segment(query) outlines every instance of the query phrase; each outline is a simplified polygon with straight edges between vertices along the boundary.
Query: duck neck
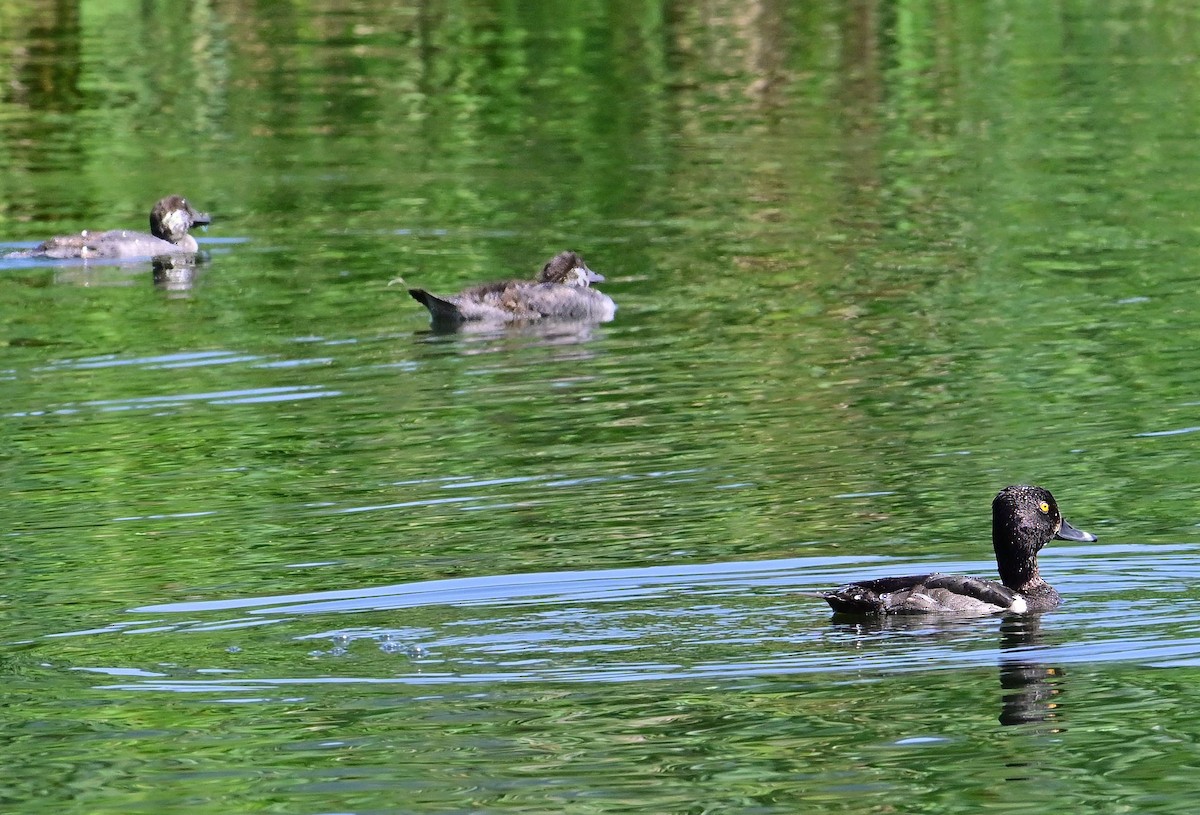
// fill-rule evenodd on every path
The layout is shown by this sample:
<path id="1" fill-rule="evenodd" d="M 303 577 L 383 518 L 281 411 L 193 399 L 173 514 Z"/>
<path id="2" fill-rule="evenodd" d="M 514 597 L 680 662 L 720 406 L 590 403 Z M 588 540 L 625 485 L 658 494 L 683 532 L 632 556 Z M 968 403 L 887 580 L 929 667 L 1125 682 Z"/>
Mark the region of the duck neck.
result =
<path id="1" fill-rule="evenodd" d="M 1000 556 L 997 551 L 998 570 L 1002 581 L 1007 587 L 1020 591 L 1025 591 L 1046 585 L 1040 574 L 1036 554 L 1021 557 L 1011 560 Z"/>

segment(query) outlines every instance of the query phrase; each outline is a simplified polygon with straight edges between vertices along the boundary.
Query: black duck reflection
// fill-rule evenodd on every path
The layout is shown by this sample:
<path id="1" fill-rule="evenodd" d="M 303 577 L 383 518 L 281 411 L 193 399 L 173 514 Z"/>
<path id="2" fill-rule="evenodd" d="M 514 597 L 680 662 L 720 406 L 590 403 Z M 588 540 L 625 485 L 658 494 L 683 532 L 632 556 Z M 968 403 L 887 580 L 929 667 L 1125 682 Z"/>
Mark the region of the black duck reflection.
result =
<path id="1" fill-rule="evenodd" d="M 1065 674 L 1062 668 L 1048 666 L 1033 658 L 1031 650 L 1042 643 L 1041 614 L 1005 614 L 998 623 L 998 674 L 1001 696 L 998 722 L 1006 726 L 1052 723 L 1047 732 L 1058 732 L 1064 729 L 1059 721 L 1057 699 L 1061 692 L 1061 683 Z M 931 615 L 883 615 L 853 618 L 846 615 L 835 615 L 832 622 L 836 629 L 873 642 L 863 644 L 864 649 L 875 645 L 880 636 L 893 635 L 919 637 L 922 641 L 951 645 L 975 639 L 979 626 L 989 623 L 981 618 Z"/>
<path id="2" fill-rule="evenodd" d="M 1058 720 L 1058 705 L 1056 699 L 1060 693 L 1064 672 L 1061 667 L 1050 667 L 1031 658 L 1028 649 L 1042 642 L 1041 615 L 1006 615 L 1001 621 L 999 675 L 1003 694 L 999 722 L 1005 726 L 1050 722 Z M 1060 732 L 1062 727 L 1053 727 L 1050 732 Z"/>

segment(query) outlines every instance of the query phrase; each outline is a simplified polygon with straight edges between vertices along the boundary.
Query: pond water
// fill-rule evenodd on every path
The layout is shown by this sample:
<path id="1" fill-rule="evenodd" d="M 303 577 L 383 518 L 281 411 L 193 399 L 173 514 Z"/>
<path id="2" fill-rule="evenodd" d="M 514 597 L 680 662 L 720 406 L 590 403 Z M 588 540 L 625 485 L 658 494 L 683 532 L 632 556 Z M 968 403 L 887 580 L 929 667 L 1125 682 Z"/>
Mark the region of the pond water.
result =
<path id="1" fill-rule="evenodd" d="M 1200 789 L 1200 534 L 1198 225 L 1200 22 L 1189 3 L 571 3 L 513 4 L 0 2 L 0 254 L 81 229 L 142 228 L 154 199 L 177 192 L 214 215 L 196 268 L 0 259 L 0 462 L 4 477 L 0 593 L 0 803 L 5 812 L 586 813 L 1193 812 Z M 811 593 L 853 578 L 942 570 L 992 575 L 989 501 L 1008 483 L 1038 483 L 1054 491 L 1066 517 L 1100 541 L 1051 544 L 1041 565 L 1067 603 L 1041 617 L 838 621 Z M 609 324 L 438 334 L 398 280 L 439 292 L 534 271 L 561 248 L 579 249 L 620 308 Z"/>

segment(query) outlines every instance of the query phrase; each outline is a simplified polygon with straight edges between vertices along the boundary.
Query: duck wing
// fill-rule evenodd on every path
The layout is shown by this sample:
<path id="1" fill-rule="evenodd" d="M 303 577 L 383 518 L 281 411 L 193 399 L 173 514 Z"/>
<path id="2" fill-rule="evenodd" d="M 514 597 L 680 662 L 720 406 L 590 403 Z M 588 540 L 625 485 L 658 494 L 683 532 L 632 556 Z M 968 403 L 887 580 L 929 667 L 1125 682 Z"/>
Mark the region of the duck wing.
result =
<path id="1" fill-rule="evenodd" d="M 463 290 L 455 297 L 459 299 L 497 305 L 512 289 L 537 285 L 532 282 L 513 279 L 508 279 L 478 284 Z"/>
<path id="2" fill-rule="evenodd" d="M 877 579 L 848 584 L 821 595 L 835 612 L 851 614 L 911 614 L 930 613 L 989 614 L 1008 610 L 1020 612 L 1025 610 L 1026 603 L 1019 593 L 996 581 L 967 576 L 934 574 Z"/>
<path id="3" fill-rule="evenodd" d="M 32 251 L 33 256 L 55 259 L 72 259 L 99 255 L 97 235 L 84 234 L 61 236 L 51 238 L 43 242 Z"/>
<path id="4" fill-rule="evenodd" d="M 124 259 L 147 258 L 164 255 L 194 253 L 199 249 L 194 240 L 189 237 L 187 245 L 169 243 L 150 234 L 126 230 L 110 230 L 102 232 L 87 231 L 73 235 L 58 236 L 45 241 L 33 250 L 33 256 L 55 259 Z"/>
<path id="5" fill-rule="evenodd" d="M 565 320 L 606 322 L 615 318 L 616 305 L 608 296 L 592 288 L 559 284 L 541 284 L 525 288 L 516 293 L 520 307 L 541 317 Z"/>

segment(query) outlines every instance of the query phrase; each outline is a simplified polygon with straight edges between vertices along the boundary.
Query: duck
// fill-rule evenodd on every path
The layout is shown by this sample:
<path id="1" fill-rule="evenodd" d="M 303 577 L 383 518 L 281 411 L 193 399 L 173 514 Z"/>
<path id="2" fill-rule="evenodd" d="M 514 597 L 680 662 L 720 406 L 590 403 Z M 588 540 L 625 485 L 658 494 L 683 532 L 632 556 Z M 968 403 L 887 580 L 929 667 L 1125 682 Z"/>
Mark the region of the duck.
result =
<path id="1" fill-rule="evenodd" d="M 611 298 L 592 288 L 590 284 L 605 281 L 604 276 L 591 270 L 576 251 L 559 252 L 545 264 L 533 280 L 511 279 L 476 285 L 455 295 L 439 296 L 419 288 L 408 288 L 409 294 L 428 309 L 435 327 L 456 328 L 470 322 L 493 324 L 522 324 L 549 319 L 568 321 L 606 322 L 613 319 L 617 306 Z"/>
<path id="2" fill-rule="evenodd" d="M 1052 494 L 1041 486 L 1013 485 L 1001 490 L 992 502 L 992 534 L 1000 581 L 982 578 L 938 573 L 877 579 L 850 583 L 819 594 L 836 613 L 857 615 L 942 614 L 985 615 L 1003 612 L 1019 614 L 1049 611 L 1060 605 L 1061 597 L 1040 575 L 1037 557 L 1040 550 L 1052 539 L 1094 543 L 1098 537 L 1073 526 L 1063 517 Z"/>
<path id="3" fill-rule="evenodd" d="M 158 200 L 150 212 L 150 234 L 133 231 L 113 230 L 98 232 L 85 230 L 78 234 L 52 237 L 30 250 L 14 254 L 21 257 L 60 259 L 111 259 L 122 260 L 169 255 L 196 254 L 199 250 L 198 242 L 189 233 L 193 226 L 203 226 L 211 223 L 210 216 L 193 208 L 186 198 L 178 195 L 168 195 Z"/>

